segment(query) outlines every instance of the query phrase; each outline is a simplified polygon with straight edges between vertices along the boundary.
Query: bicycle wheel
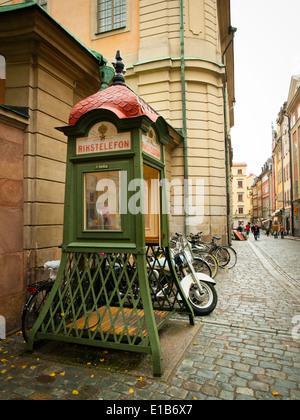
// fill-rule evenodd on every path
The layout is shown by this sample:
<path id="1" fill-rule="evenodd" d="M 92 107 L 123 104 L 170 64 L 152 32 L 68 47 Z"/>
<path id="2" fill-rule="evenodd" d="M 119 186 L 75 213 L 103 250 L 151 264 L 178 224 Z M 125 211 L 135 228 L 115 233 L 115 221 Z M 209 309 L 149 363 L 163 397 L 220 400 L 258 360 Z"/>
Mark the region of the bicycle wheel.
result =
<path id="1" fill-rule="evenodd" d="M 202 273 L 207 275 L 210 277 L 212 277 L 212 271 L 210 266 L 205 260 L 198 257 L 195 257 L 193 262 L 192 263 L 196 273 Z M 186 272 L 189 273 L 190 271 L 188 267 L 185 267 Z"/>
<path id="2" fill-rule="evenodd" d="M 38 288 L 35 293 L 30 296 L 24 308 L 22 316 L 22 330 L 23 336 L 25 341 L 28 342 L 30 332 L 39 316 L 44 306 L 48 296 L 51 290 L 53 284 L 52 282 L 43 285 Z M 36 343 L 42 340 L 36 340 L 35 343 Z"/>
<path id="3" fill-rule="evenodd" d="M 226 249 L 222 246 L 221 246 L 216 249 L 215 254 L 216 258 L 218 259 L 220 268 L 224 269 L 227 268 L 227 267 L 230 262 L 230 254 L 227 249 Z"/>
<path id="4" fill-rule="evenodd" d="M 236 265 L 237 261 L 237 254 L 235 250 L 231 246 L 223 245 L 220 248 L 224 251 L 222 252 L 226 251 L 229 254 L 230 258 L 226 266 L 227 269 L 231 269 Z"/>
<path id="5" fill-rule="evenodd" d="M 202 259 L 208 263 L 211 269 L 212 273 L 211 277 L 214 278 L 215 278 L 218 273 L 219 267 L 219 263 L 215 255 L 210 253 L 211 252 L 207 251 L 196 249 L 193 248 L 192 250 L 195 257 L 198 257 Z"/>

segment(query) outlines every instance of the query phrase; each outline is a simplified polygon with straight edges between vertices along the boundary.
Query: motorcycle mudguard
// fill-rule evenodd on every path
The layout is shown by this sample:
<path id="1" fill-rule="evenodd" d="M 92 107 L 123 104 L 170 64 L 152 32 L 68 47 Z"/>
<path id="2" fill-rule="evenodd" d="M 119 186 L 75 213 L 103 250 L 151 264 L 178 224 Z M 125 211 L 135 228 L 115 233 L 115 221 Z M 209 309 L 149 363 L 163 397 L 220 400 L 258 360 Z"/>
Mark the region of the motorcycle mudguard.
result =
<path id="1" fill-rule="evenodd" d="M 191 284 L 195 283 L 194 282 L 192 275 L 193 274 L 190 274 L 188 275 L 182 279 L 181 284 L 181 286 L 186 296 L 189 296 L 189 292 Z M 202 281 L 216 285 L 216 283 L 212 278 L 205 274 L 199 273 L 197 273 L 197 276 L 200 281 Z M 181 299 L 179 295 L 178 294 L 178 299 Z"/>
<path id="2" fill-rule="evenodd" d="M 169 268 L 168 262 L 165 257 L 163 257 L 155 261 L 149 263 L 149 266 L 159 269 L 160 268 L 166 267 L 164 268 Z"/>

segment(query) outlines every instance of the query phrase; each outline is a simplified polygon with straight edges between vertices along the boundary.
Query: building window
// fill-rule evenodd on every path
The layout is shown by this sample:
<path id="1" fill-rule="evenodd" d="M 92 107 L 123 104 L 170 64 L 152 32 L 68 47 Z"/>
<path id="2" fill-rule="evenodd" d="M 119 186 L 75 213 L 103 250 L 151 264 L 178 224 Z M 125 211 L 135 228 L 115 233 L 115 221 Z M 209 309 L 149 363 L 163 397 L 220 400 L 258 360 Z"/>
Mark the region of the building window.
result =
<path id="1" fill-rule="evenodd" d="M 244 208 L 243 207 L 239 207 L 238 209 L 238 213 L 239 215 L 243 215 L 244 213 Z"/>
<path id="2" fill-rule="evenodd" d="M 98 0 L 98 32 L 102 33 L 122 28 L 126 26 L 126 0 Z"/>
<path id="3" fill-rule="evenodd" d="M 238 169 L 238 175 L 242 175 L 243 174 L 243 170 L 242 169 Z"/>
<path id="4" fill-rule="evenodd" d="M 243 182 L 244 181 L 240 180 L 238 182 L 238 188 L 243 188 Z"/>
<path id="5" fill-rule="evenodd" d="M 238 200 L 239 202 L 243 202 L 244 201 L 243 198 L 243 194 L 238 194 Z"/>
<path id="6" fill-rule="evenodd" d="M 6 72 L 6 61 L 4 56 L 0 55 L 0 105 L 4 105 L 5 103 L 5 90 Z"/>

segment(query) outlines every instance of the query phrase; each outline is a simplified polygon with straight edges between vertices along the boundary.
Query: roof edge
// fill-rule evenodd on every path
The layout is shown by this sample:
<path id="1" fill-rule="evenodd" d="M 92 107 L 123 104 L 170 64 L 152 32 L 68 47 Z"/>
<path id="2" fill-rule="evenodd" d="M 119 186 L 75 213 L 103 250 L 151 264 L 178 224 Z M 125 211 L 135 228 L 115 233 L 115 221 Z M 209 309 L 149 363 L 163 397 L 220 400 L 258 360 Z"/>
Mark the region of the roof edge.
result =
<path id="1" fill-rule="evenodd" d="M 41 7 L 37 2 L 33 1 L 28 2 L 4 6 L 0 6 L 0 13 L 7 13 L 30 8 L 37 8 L 42 11 L 45 15 L 49 19 L 62 29 L 66 34 L 72 38 L 90 54 L 97 60 L 100 66 L 107 64 L 108 60 L 103 57 L 103 55 L 93 50 L 92 50 L 81 41 L 74 35 L 70 32 Z"/>

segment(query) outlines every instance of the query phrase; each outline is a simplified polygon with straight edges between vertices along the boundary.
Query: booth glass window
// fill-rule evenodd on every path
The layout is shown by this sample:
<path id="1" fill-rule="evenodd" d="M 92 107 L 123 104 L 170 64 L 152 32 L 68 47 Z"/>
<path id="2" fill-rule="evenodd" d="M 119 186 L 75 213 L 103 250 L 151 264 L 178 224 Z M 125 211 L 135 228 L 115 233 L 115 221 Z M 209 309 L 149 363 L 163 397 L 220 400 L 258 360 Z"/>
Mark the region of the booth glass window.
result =
<path id="1" fill-rule="evenodd" d="M 113 231 L 119 231 L 122 229 L 120 209 L 120 199 L 121 171 L 106 171 L 102 172 L 85 173 L 84 178 L 85 206 L 84 219 L 84 230 L 89 230 L 104 231 L 108 230 Z"/>

